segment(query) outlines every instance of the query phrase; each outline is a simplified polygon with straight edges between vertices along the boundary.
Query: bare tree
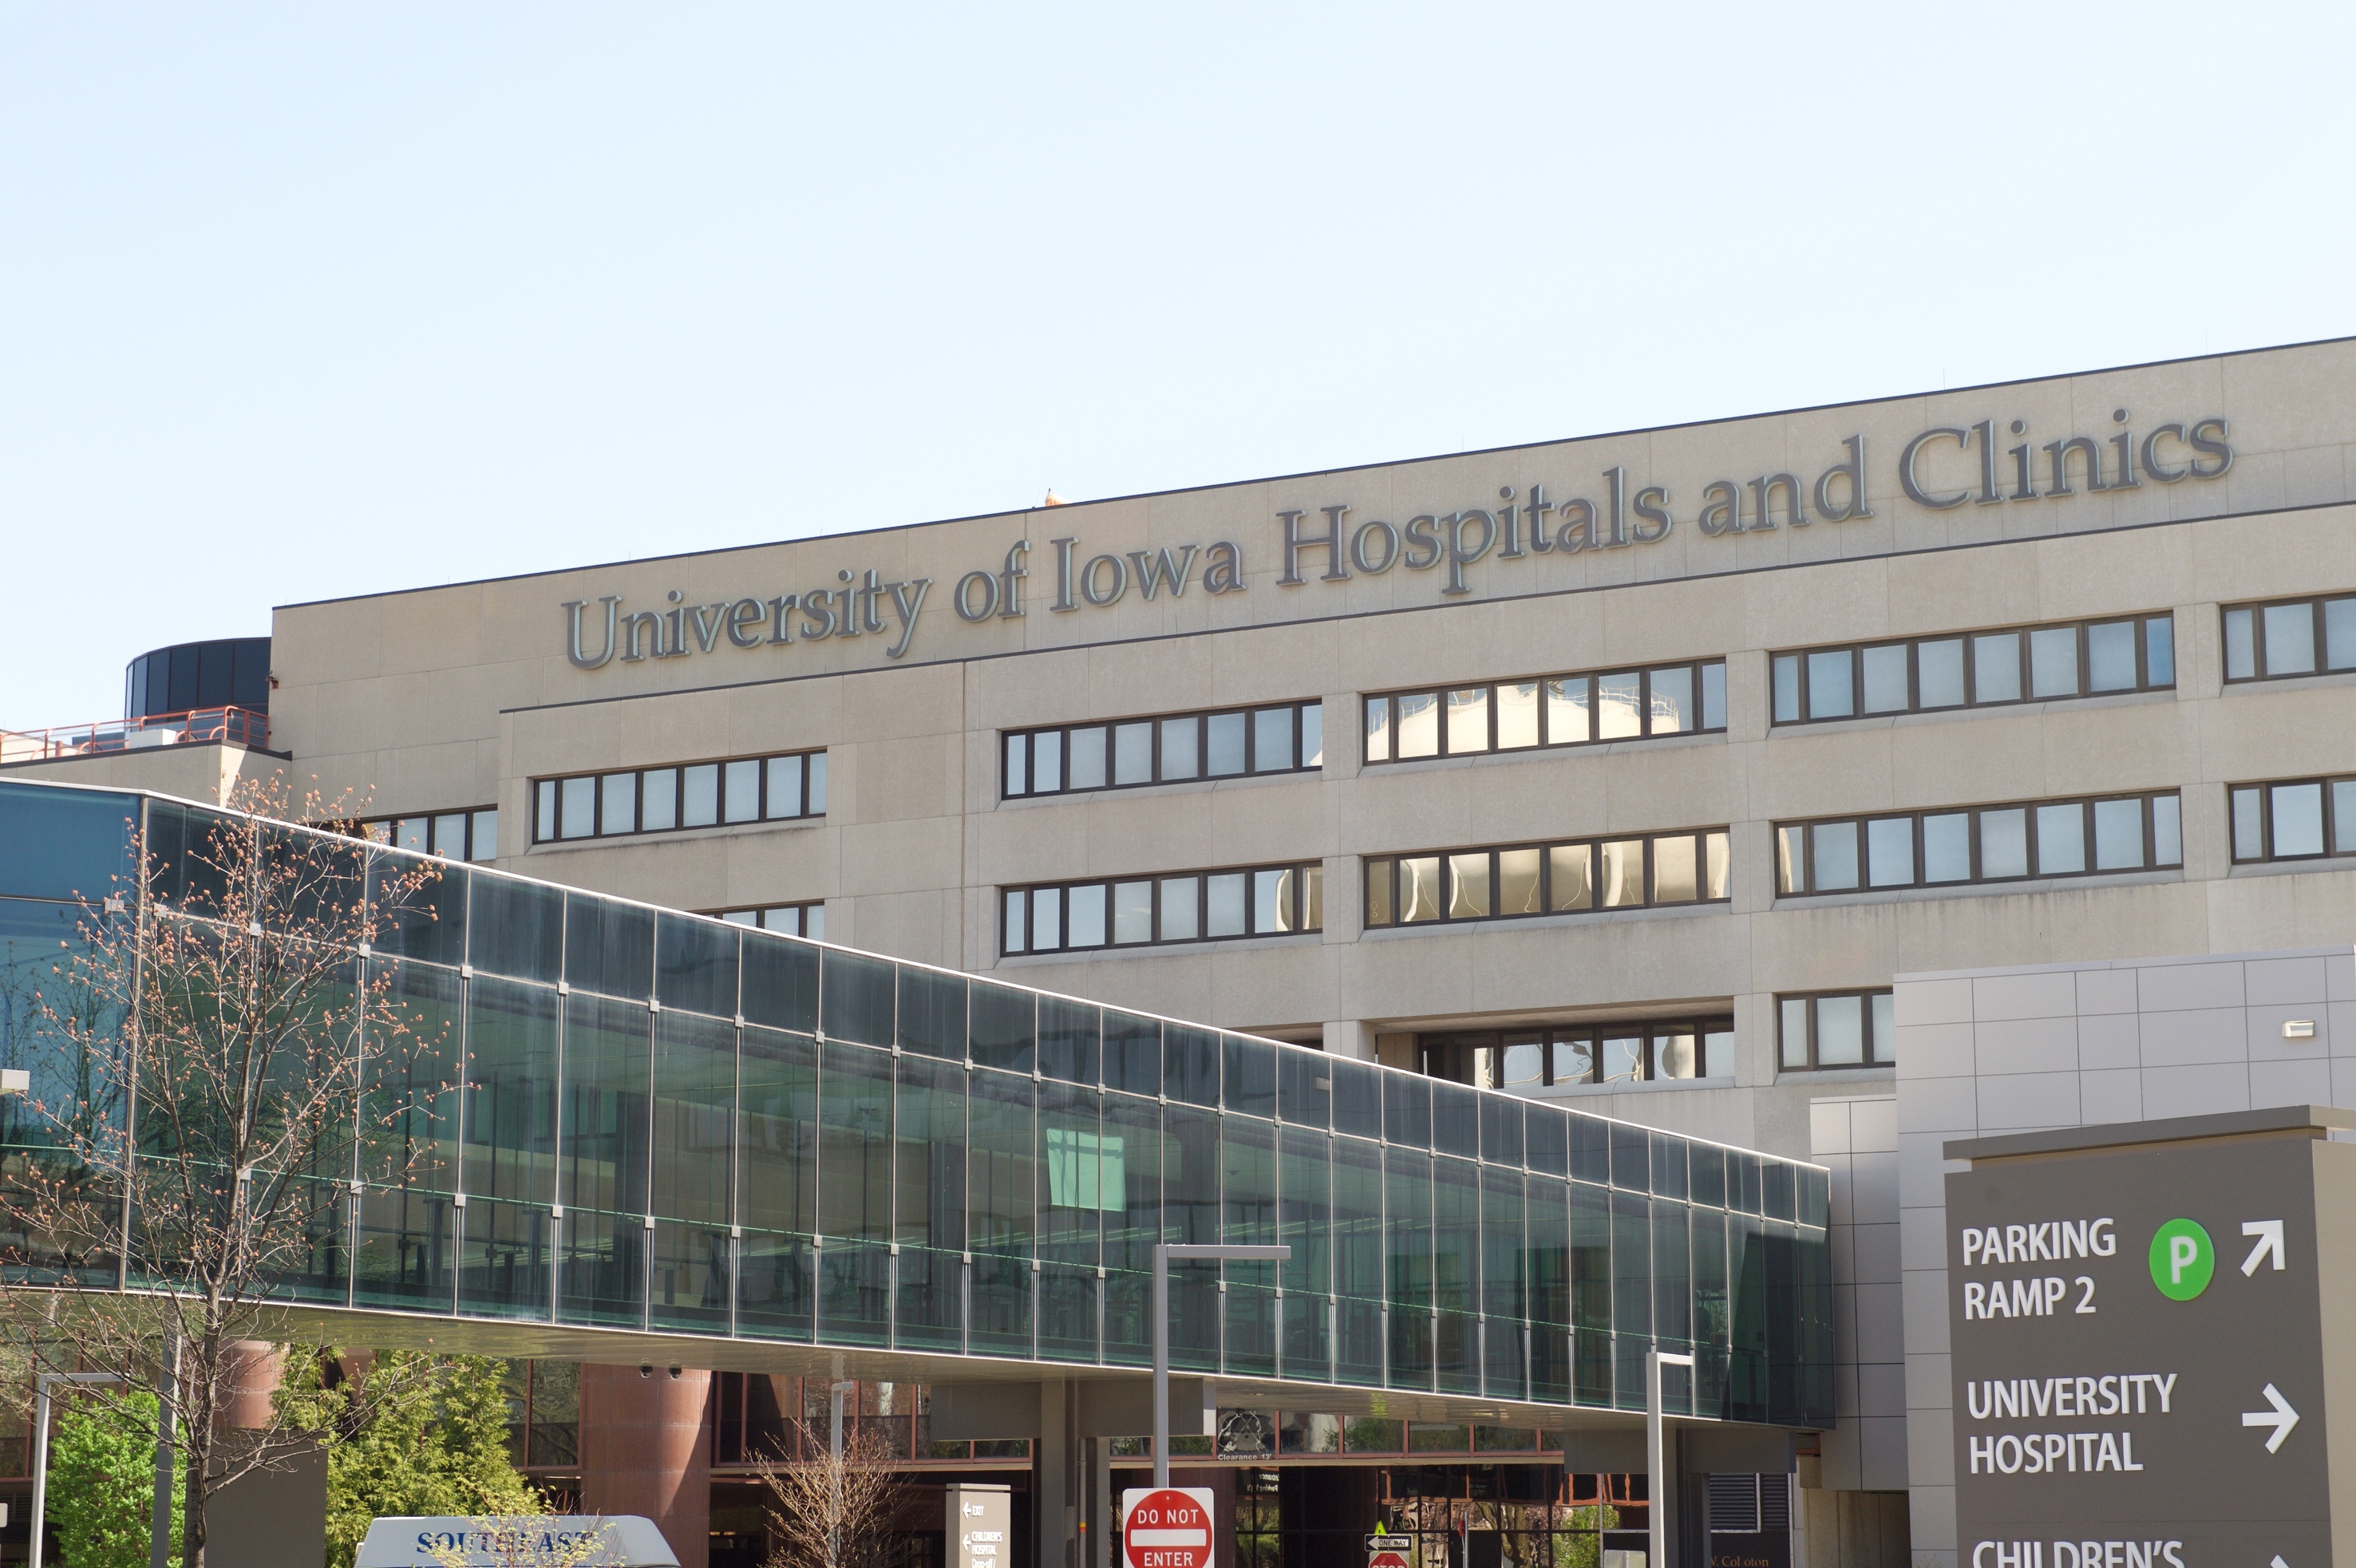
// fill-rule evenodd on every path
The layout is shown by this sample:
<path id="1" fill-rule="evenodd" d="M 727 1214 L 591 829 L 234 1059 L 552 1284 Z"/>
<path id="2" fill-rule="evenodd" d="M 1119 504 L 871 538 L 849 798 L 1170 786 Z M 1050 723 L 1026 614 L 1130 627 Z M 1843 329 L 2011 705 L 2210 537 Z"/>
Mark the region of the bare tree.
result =
<path id="1" fill-rule="evenodd" d="M 867 1428 L 854 1426 L 846 1434 L 841 1456 L 831 1453 L 827 1433 L 801 1421 L 794 1424 L 797 1441 L 791 1456 L 782 1451 L 758 1465 L 764 1511 L 774 1545 L 766 1568 L 892 1568 L 898 1555 L 890 1526 L 904 1497 L 904 1484 L 884 1438 Z"/>
<path id="2" fill-rule="evenodd" d="M 347 1204 L 359 1201 L 359 1181 L 398 1186 L 409 1170 L 413 1131 L 440 1086 L 417 1082 L 421 1019 L 396 995 L 389 968 L 355 956 L 432 926 L 437 871 L 429 861 L 376 852 L 353 837 L 297 825 L 350 819 L 350 809 L 272 780 L 241 784 L 225 813 L 154 810 L 131 842 L 130 872 L 107 890 L 86 890 L 77 933 L 34 979 L 31 1090 L 20 1113 L 19 1142 L 37 1146 L 0 1167 L 0 1280 L 12 1336 L 41 1344 L 43 1356 L 123 1380 L 91 1392 L 126 1423 L 139 1420 L 123 1394 L 155 1387 L 186 1469 L 183 1565 L 202 1568 L 209 1499 L 255 1470 L 278 1467 L 318 1436 L 276 1415 L 230 1440 L 220 1430 L 261 1340 L 283 1339 L 289 1305 L 341 1299 L 349 1251 Z M 176 1360 L 175 1376 L 156 1377 L 165 1354 Z"/>

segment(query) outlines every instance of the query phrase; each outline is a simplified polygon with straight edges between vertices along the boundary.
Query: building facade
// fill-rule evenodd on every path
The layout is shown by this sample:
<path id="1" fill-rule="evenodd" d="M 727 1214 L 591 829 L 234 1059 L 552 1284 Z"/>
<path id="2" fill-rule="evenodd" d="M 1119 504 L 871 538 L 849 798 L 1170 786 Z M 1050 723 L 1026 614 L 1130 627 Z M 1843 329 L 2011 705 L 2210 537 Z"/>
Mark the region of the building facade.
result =
<path id="1" fill-rule="evenodd" d="M 1917 1475 L 1899 1295 L 1896 1093 L 1905 1036 L 1892 986 L 1902 973 L 2313 945 L 2356 925 L 2356 343 L 2343 340 L 905 527 L 833 518 L 824 537 L 279 608 L 273 624 L 269 748 L 333 788 L 366 789 L 387 837 L 549 880 L 1271 1038 L 1831 1166 L 1840 1358 L 1836 1423 L 1804 1476 L 1829 1521 L 1886 1534 L 1890 1503 L 1911 1489 L 1916 1553 L 1951 1546 Z M 186 792 L 281 763 L 223 745 L 30 762 L 32 774 Z"/>

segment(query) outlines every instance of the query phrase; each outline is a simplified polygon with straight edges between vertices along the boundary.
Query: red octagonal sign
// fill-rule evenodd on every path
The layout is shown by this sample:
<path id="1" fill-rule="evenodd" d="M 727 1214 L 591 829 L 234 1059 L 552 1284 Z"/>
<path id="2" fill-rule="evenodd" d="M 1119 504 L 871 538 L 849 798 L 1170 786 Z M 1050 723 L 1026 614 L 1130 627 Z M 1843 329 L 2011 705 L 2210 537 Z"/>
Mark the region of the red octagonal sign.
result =
<path id="1" fill-rule="evenodd" d="M 1194 1489 L 1168 1488 L 1136 1492 L 1126 1514 L 1122 1543 L 1129 1568 L 1210 1568 L 1213 1559 L 1212 1515 Z"/>

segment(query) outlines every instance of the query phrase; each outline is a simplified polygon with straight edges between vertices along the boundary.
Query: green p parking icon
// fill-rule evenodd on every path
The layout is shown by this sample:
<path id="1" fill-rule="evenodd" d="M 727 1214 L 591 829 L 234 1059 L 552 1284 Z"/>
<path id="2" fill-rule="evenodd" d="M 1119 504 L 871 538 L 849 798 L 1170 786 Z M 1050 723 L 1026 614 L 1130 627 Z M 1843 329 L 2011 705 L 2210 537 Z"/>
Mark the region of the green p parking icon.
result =
<path id="1" fill-rule="evenodd" d="M 2177 1301 L 2189 1301 L 2200 1296 L 2211 1282 L 2216 1263 L 2213 1246 L 2206 1231 L 2194 1220 L 2180 1218 L 2164 1223 L 2154 1235 L 2149 1251 L 2149 1268 L 2155 1285 L 2165 1296 Z"/>

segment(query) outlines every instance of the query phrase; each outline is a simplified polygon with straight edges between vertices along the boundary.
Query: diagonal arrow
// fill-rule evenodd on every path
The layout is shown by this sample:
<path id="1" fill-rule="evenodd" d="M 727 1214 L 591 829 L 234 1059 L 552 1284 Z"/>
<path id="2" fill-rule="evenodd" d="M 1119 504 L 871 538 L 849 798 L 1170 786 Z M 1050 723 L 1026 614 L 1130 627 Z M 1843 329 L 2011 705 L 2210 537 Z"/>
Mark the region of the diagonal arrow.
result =
<path id="1" fill-rule="evenodd" d="M 2285 1227 L 2281 1220 L 2245 1221 L 2241 1228 L 2243 1236 L 2257 1238 L 2256 1243 L 2243 1264 L 2241 1272 L 2246 1276 L 2254 1275 L 2261 1261 L 2271 1255 L 2273 1270 L 2281 1272 L 2286 1266 L 2284 1247 Z"/>
<path id="2" fill-rule="evenodd" d="M 2278 1554 L 2272 1557 L 2269 1568 L 2288 1568 L 2282 1558 Z"/>
<path id="3" fill-rule="evenodd" d="M 2275 1385 L 2269 1383 L 2265 1386 L 2264 1394 L 2273 1407 L 2272 1411 L 2242 1413 L 2241 1421 L 2244 1427 L 2272 1426 L 2275 1430 L 2265 1445 L 2268 1454 L 2276 1453 L 2300 1419 L 2298 1413 L 2286 1401 Z"/>

